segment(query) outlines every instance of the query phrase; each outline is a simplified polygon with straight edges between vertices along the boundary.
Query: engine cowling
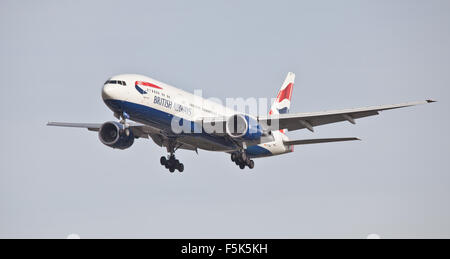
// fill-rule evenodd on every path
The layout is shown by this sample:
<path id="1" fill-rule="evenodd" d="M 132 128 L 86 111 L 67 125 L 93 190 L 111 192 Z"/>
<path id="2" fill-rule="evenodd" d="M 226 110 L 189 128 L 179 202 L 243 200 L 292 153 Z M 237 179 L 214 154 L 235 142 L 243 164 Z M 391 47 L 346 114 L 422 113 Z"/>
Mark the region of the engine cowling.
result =
<path id="1" fill-rule="evenodd" d="M 111 147 L 111 148 L 124 150 L 132 146 L 134 142 L 135 137 L 130 129 L 127 134 L 125 127 L 121 123 L 115 122 L 105 122 L 101 127 L 99 131 L 99 138 L 101 142 L 107 146 Z"/>
<path id="2" fill-rule="evenodd" d="M 263 134 L 262 128 L 259 124 L 256 119 L 247 115 L 237 114 L 228 118 L 226 124 L 226 128 L 227 134 L 233 138 L 237 138 L 246 140 L 250 141 L 254 141 L 260 139 Z"/>

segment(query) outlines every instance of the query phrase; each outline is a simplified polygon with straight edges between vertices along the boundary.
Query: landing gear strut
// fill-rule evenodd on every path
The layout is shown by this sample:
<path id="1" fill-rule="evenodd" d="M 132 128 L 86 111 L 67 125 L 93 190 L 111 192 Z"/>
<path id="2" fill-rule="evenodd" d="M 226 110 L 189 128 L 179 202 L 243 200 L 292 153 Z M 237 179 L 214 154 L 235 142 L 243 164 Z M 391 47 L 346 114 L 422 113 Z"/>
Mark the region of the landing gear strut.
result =
<path id="1" fill-rule="evenodd" d="M 167 158 L 163 156 L 163 157 L 160 158 L 160 161 L 161 165 L 162 165 L 172 173 L 176 170 L 178 170 L 180 173 L 184 171 L 184 166 L 175 156 L 175 152 L 177 148 L 175 146 L 176 141 L 170 141 L 168 146 L 167 149 L 170 154 Z"/>
<path id="2" fill-rule="evenodd" d="M 130 134 L 129 124 L 127 123 L 127 119 L 130 119 L 130 116 L 124 111 L 121 113 L 114 113 L 114 116 L 121 121 L 118 122 L 124 126 L 126 136 L 129 136 Z"/>
<path id="3" fill-rule="evenodd" d="M 235 152 L 231 154 L 231 160 L 241 169 L 245 169 L 246 165 L 249 169 L 253 169 L 255 165 L 253 160 L 250 159 L 245 152 Z"/>

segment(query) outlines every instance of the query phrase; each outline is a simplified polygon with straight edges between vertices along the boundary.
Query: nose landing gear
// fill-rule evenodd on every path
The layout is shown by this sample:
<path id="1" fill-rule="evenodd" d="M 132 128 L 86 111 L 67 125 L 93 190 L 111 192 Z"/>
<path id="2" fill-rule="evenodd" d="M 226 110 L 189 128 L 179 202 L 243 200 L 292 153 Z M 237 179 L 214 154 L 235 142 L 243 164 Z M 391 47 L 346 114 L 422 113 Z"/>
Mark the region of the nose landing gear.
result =
<path id="1" fill-rule="evenodd" d="M 130 116 L 124 111 L 120 113 L 114 113 L 114 118 L 115 116 L 118 120 L 119 118 L 119 123 L 123 125 L 125 132 L 126 136 L 129 136 L 130 134 L 130 130 L 128 122 L 127 124 L 127 119 L 130 119 Z"/>
<path id="2" fill-rule="evenodd" d="M 247 156 L 245 152 L 235 152 L 231 154 L 231 160 L 241 169 L 245 169 L 246 165 L 249 169 L 253 169 L 255 165 L 254 161 L 252 160 Z"/>

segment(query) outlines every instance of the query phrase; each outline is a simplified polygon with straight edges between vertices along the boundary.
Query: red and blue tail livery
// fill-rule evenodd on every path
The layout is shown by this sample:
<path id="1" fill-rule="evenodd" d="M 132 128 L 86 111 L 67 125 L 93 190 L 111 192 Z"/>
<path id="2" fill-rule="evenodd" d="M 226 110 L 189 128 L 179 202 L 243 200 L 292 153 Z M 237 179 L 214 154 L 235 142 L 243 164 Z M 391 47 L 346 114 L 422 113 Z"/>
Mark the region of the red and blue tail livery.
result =
<path id="1" fill-rule="evenodd" d="M 289 113 L 289 112 L 294 85 L 295 78 L 295 74 L 291 72 L 289 72 L 281 88 L 278 93 L 276 98 L 272 106 L 270 111 L 270 115 L 277 114 L 285 114 Z"/>

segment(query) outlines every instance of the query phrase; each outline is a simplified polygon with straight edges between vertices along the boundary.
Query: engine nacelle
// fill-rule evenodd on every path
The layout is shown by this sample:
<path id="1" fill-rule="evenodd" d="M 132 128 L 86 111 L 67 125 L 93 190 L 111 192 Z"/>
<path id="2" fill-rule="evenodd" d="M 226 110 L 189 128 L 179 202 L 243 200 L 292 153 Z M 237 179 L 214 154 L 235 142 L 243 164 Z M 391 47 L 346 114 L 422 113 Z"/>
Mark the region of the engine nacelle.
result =
<path id="1" fill-rule="evenodd" d="M 111 147 L 111 148 L 124 150 L 132 146 L 134 142 L 135 137 L 130 129 L 127 136 L 125 127 L 121 123 L 115 122 L 105 122 L 101 127 L 99 131 L 99 138 L 101 142 L 107 146 Z"/>
<path id="2" fill-rule="evenodd" d="M 245 140 L 252 141 L 259 140 L 263 134 L 262 128 L 259 124 L 256 119 L 247 115 L 236 114 L 228 118 L 226 124 L 226 128 L 227 134 L 233 138 L 239 138 Z"/>

